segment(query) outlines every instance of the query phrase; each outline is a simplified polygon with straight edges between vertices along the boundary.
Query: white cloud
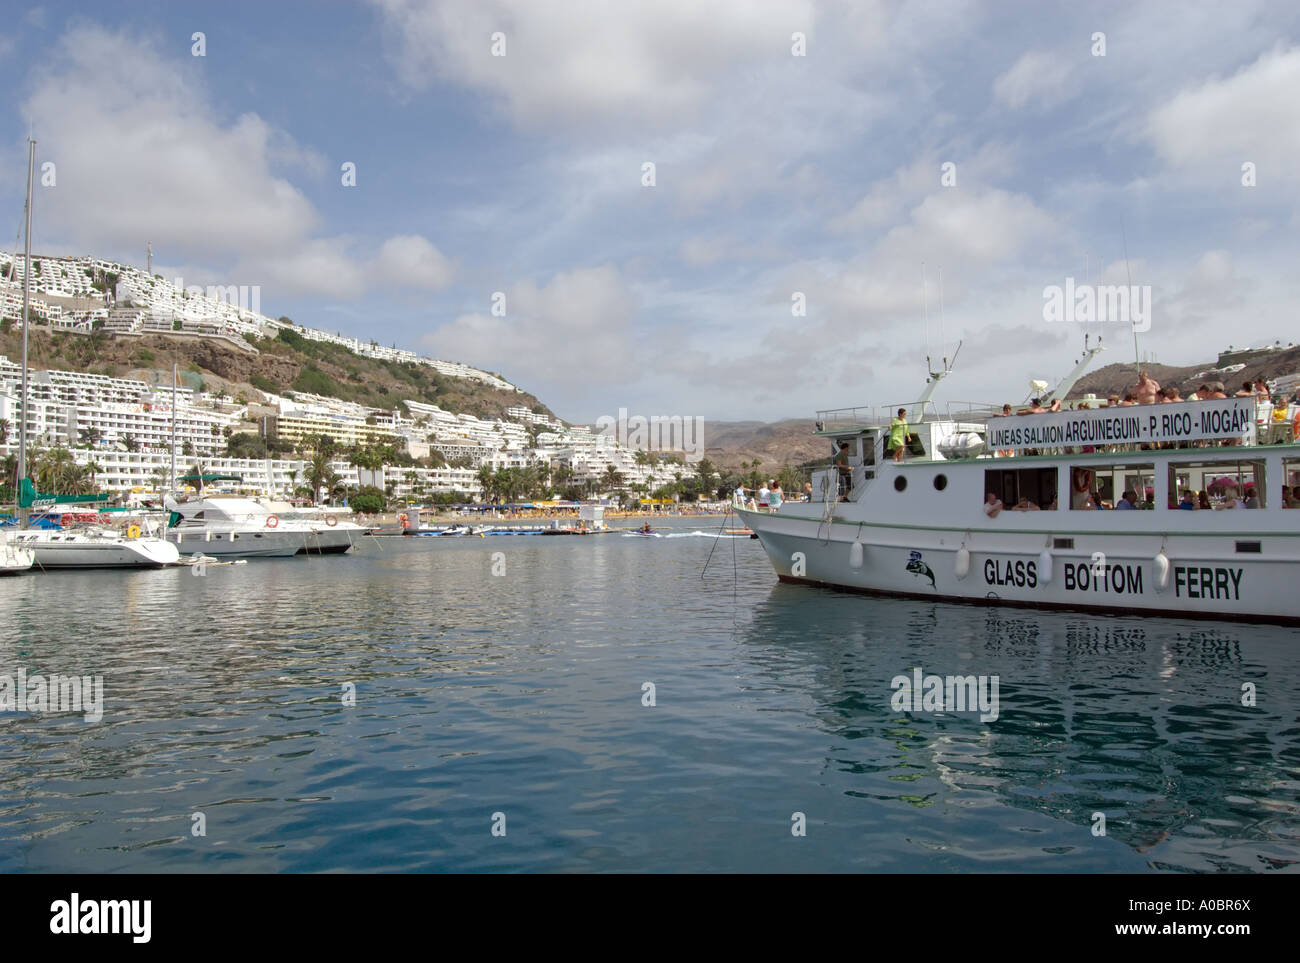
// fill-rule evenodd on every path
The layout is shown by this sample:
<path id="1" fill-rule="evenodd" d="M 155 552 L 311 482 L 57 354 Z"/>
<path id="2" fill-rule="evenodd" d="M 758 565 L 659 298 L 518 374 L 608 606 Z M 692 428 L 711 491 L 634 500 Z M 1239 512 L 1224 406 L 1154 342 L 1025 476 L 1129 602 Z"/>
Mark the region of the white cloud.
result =
<path id="1" fill-rule="evenodd" d="M 423 88 L 436 79 L 448 80 L 486 92 L 499 99 L 520 126 L 550 128 L 597 118 L 626 120 L 638 126 L 675 123 L 705 102 L 715 81 L 737 67 L 758 61 L 790 61 L 791 33 L 812 31 L 815 17 L 812 3 L 805 0 L 755 4 L 741 0 L 717 0 L 708 4 L 687 0 L 612 5 L 601 0 L 570 0 L 560 3 L 531 0 L 484 0 L 466 5 L 426 0 L 375 0 L 390 36 L 393 62 L 405 83 Z M 506 56 L 492 56 L 492 34 L 505 34 Z"/>
<path id="2" fill-rule="evenodd" d="M 437 357 L 452 358 L 501 370 L 527 371 L 529 386 L 555 405 L 577 405 L 594 388 L 622 385 L 636 379 L 642 368 L 636 362 L 634 320 L 639 310 L 638 298 L 616 268 L 604 266 L 559 273 L 541 288 L 529 280 L 507 288 L 504 318 L 485 313 L 464 314 L 421 338 L 421 345 Z"/>
<path id="3" fill-rule="evenodd" d="M 426 239 L 418 235 L 400 235 L 389 238 L 381 247 L 371 272 L 376 279 L 423 290 L 436 291 L 447 287 L 453 279 L 454 271 L 451 262 L 444 256 Z"/>
<path id="4" fill-rule="evenodd" d="M 1295 160 L 1300 154 L 1300 47 L 1284 49 L 1278 46 L 1226 79 L 1214 77 L 1193 88 L 1183 90 L 1150 111 L 1145 135 L 1160 157 L 1171 167 L 1220 171 L 1225 180 L 1240 184 L 1240 164 L 1250 162 L 1256 163 L 1258 182 L 1295 180 L 1300 169 Z"/>
<path id="5" fill-rule="evenodd" d="M 122 257 L 152 241 L 156 253 L 182 261 L 231 265 L 223 275 L 194 282 L 261 284 L 269 294 L 309 293 L 345 298 L 357 298 L 375 284 L 425 290 L 438 290 L 450 282 L 452 266 L 427 239 L 409 233 L 388 238 L 374 257 L 360 238 L 319 235 L 323 218 L 285 174 L 286 169 L 320 177 L 326 166 L 322 156 L 251 112 L 226 121 L 182 64 L 163 55 L 151 40 L 95 27 L 77 27 L 63 36 L 47 66 L 36 72 L 31 94 L 21 108 L 37 132 L 38 162 L 53 161 L 58 182 L 39 195 L 39 235 L 63 249 Z"/>
<path id="6" fill-rule="evenodd" d="M 1038 51 L 1031 51 L 1020 57 L 1013 66 L 995 80 L 993 87 L 994 98 L 1000 103 L 1013 109 L 1020 109 L 1034 101 L 1043 107 L 1051 107 L 1063 102 L 1071 93 L 1069 82 L 1073 67 L 1061 54 Z"/>

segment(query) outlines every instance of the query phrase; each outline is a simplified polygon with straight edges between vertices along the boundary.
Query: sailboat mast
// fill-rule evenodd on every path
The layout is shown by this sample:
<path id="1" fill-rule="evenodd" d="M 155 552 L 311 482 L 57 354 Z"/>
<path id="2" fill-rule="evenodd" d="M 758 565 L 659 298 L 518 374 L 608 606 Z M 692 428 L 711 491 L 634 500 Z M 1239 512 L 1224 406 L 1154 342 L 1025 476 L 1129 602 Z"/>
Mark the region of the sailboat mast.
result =
<path id="1" fill-rule="evenodd" d="M 171 465 L 169 490 L 175 491 L 176 487 L 176 414 L 178 365 L 174 361 L 173 368 L 173 373 L 171 423 Z"/>
<path id="2" fill-rule="evenodd" d="M 15 505 L 21 505 L 21 481 L 27 477 L 27 447 L 26 443 L 29 417 L 28 404 L 28 333 L 30 322 L 30 288 L 32 268 L 31 261 L 31 234 L 35 141 L 29 137 L 29 160 L 25 212 L 24 273 L 23 311 L 22 316 L 23 337 L 22 346 L 22 385 L 19 424 L 19 454 Z M 19 507 L 20 527 L 26 530 L 30 513 L 27 508 Z"/>

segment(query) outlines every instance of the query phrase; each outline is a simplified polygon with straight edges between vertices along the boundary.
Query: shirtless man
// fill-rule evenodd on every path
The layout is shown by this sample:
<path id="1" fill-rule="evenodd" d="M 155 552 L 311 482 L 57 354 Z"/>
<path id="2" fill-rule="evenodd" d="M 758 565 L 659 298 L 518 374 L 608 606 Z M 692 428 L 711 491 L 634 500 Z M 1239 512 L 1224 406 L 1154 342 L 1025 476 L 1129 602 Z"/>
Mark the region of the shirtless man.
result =
<path id="1" fill-rule="evenodd" d="M 1160 387 L 1159 383 L 1150 378 L 1145 371 L 1140 371 L 1137 383 L 1131 391 L 1136 404 L 1156 404 L 1156 394 Z"/>

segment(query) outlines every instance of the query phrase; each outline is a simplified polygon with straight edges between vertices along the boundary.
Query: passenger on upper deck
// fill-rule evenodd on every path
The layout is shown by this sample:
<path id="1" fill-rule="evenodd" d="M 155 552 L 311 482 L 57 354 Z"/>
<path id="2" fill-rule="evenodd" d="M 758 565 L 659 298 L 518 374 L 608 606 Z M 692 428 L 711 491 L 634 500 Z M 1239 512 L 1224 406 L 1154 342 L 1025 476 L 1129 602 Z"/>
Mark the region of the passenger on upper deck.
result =
<path id="1" fill-rule="evenodd" d="M 1254 385 L 1254 393 L 1262 399 L 1268 399 L 1271 395 L 1266 381 L 1261 377 L 1255 380 Z"/>
<path id="2" fill-rule="evenodd" d="M 893 461 L 898 462 L 902 461 L 908 438 L 908 425 L 906 419 L 906 409 L 898 408 L 896 417 L 891 422 L 889 428 L 889 445 L 893 452 Z"/>
<path id="3" fill-rule="evenodd" d="M 1016 411 L 1016 415 L 1028 415 L 1033 414 L 1046 413 L 1048 410 L 1041 405 L 1041 399 L 1036 397 L 1031 399 L 1029 407 Z"/>
<path id="4" fill-rule="evenodd" d="M 1149 377 L 1145 370 L 1141 370 L 1136 384 L 1132 390 L 1133 398 L 1137 404 L 1154 404 L 1156 400 L 1156 393 L 1160 387 L 1159 383 Z"/>
<path id="5" fill-rule="evenodd" d="M 1136 493 L 1132 490 L 1125 490 L 1122 494 L 1122 498 L 1115 506 L 1116 510 L 1136 510 Z"/>
<path id="6" fill-rule="evenodd" d="M 1234 397 L 1252 397 L 1256 394 L 1252 380 L 1247 380 L 1243 382 L 1242 389 L 1236 392 Z"/>

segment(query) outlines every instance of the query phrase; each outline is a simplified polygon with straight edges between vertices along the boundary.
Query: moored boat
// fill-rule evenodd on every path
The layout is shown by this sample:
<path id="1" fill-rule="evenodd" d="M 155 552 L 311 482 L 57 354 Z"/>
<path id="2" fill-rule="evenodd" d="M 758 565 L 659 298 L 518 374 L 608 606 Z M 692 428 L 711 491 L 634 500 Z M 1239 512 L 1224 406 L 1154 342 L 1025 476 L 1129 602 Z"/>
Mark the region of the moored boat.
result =
<path id="1" fill-rule="evenodd" d="M 814 475 L 814 501 L 784 503 L 774 513 L 736 507 L 762 544 L 780 579 L 884 595 L 956 601 L 1300 624 L 1300 595 L 1294 588 L 1300 561 L 1300 502 L 1291 495 L 1300 478 L 1300 444 L 1256 444 L 1260 412 L 1251 397 L 1001 416 L 991 408 L 938 411 L 930 406 L 907 420 L 922 454 L 899 462 L 885 455 L 895 409 L 820 411 L 818 432 L 835 452 L 847 444 L 848 462 Z"/>

